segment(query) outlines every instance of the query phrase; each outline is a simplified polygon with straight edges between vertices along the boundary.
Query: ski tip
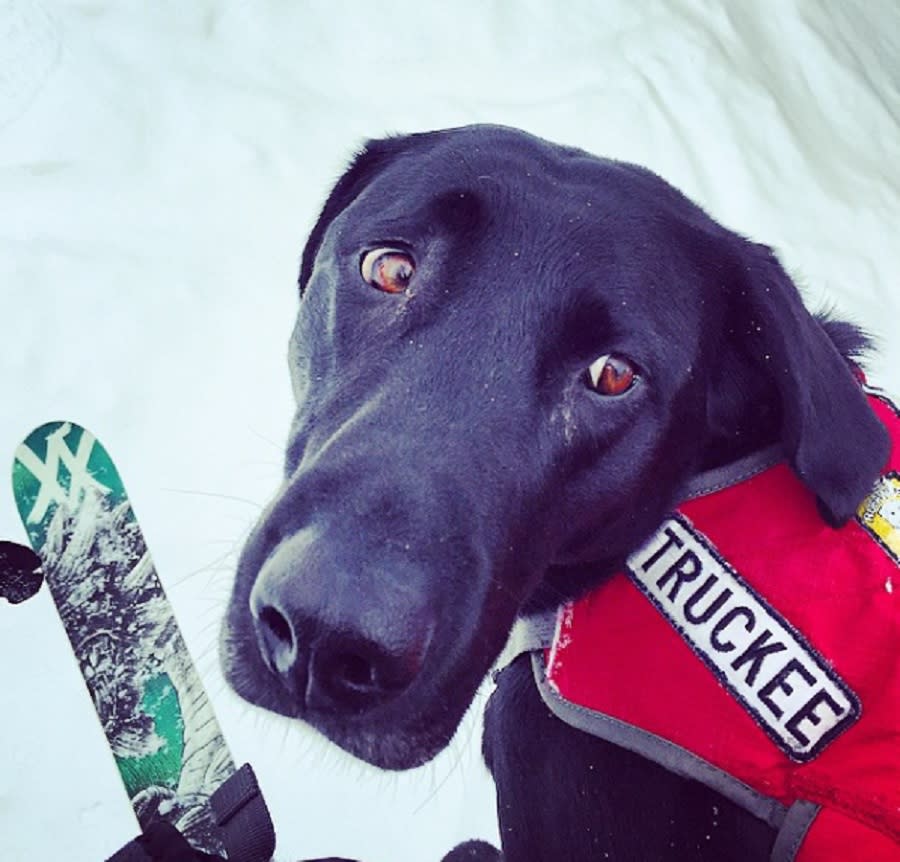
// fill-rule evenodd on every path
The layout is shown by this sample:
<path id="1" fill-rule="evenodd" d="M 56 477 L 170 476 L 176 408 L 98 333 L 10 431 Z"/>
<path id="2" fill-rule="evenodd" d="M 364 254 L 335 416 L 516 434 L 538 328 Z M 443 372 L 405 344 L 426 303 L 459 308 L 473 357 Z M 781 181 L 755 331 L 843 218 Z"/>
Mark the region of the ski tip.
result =
<path id="1" fill-rule="evenodd" d="M 41 571 L 41 561 L 37 554 L 27 546 L 11 541 L 0 541 L 0 599 L 4 599 L 11 604 L 19 604 L 34 596 L 39 590 L 43 581 L 43 575 Z"/>
<path id="2" fill-rule="evenodd" d="M 58 420 L 45 423 L 32 430 L 16 448 L 12 466 L 13 495 L 33 548 L 40 549 L 46 538 L 46 530 L 58 506 L 64 503 L 69 510 L 77 510 L 81 504 L 86 490 L 91 489 L 115 504 L 127 497 L 111 457 L 92 433 L 75 422 Z"/>
<path id="3" fill-rule="evenodd" d="M 17 447 L 14 456 L 14 463 L 21 460 L 22 450 L 27 449 L 43 460 L 46 459 L 48 451 L 54 447 L 54 440 L 62 440 L 75 434 L 79 437 L 86 432 L 82 425 L 68 420 L 55 420 L 45 422 L 28 432 Z"/>
<path id="4" fill-rule="evenodd" d="M 12 465 L 12 488 L 17 507 L 27 530 L 32 547 L 39 548 L 43 543 L 43 533 L 35 528 L 36 522 L 42 519 L 32 517 L 33 508 L 39 497 L 43 497 L 42 515 L 46 510 L 47 493 L 59 487 L 59 466 L 66 467 L 60 455 L 64 449 L 71 449 L 71 444 L 67 444 L 66 437 L 79 436 L 83 429 L 71 422 L 56 420 L 39 425 L 28 433 L 15 449 Z M 41 496 L 41 489 L 46 482 L 47 490 Z M 76 436 L 72 434 L 73 428 L 78 429 Z M 63 476 L 64 483 L 69 476 Z"/>
<path id="5" fill-rule="evenodd" d="M 17 493 L 23 469 L 28 473 L 34 473 L 36 466 L 40 467 L 48 461 L 54 449 L 60 449 L 66 438 L 76 435 L 80 437 L 85 432 L 82 426 L 70 421 L 56 420 L 41 424 L 30 431 L 16 447 L 13 458 L 12 473 L 14 493 Z M 38 478 L 42 477 L 38 469 Z"/>

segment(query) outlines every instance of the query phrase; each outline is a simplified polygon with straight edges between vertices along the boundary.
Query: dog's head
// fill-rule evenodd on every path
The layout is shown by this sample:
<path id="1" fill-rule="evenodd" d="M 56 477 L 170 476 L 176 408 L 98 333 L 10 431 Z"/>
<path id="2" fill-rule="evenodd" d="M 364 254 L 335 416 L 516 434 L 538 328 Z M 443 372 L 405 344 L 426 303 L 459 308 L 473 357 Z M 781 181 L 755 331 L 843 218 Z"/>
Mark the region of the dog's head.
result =
<path id="1" fill-rule="evenodd" d="M 832 325 L 830 333 L 805 310 L 795 288 L 769 250 L 727 231 L 654 174 L 635 166 L 603 160 L 505 128 L 479 126 L 370 142 L 333 189 L 303 253 L 299 284 L 302 297 L 289 352 L 296 406 L 281 486 L 243 551 L 222 641 L 226 673 L 240 695 L 273 711 L 304 718 L 351 753 L 386 768 L 406 768 L 424 762 L 447 743 L 519 614 L 570 599 L 615 569 L 670 509 L 681 485 L 699 470 L 776 440 L 831 522 L 845 521 L 871 486 L 886 456 L 886 439 L 833 339 L 855 346 L 851 330 Z"/>

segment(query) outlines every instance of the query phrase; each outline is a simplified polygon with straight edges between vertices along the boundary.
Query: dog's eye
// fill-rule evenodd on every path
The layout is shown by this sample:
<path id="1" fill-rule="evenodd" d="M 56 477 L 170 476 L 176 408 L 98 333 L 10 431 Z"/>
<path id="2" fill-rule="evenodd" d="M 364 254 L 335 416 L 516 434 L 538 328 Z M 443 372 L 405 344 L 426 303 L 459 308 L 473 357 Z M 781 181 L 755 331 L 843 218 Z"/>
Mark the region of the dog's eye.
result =
<path id="1" fill-rule="evenodd" d="M 401 250 L 388 248 L 377 248 L 366 253 L 362 258 L 360 268 L 363 279 L 371 286 L 388 293 L 400 293 L 406 290 L 415 271 L 415 262 L 409 254 Z"/>
<path id="2" fill-rule="evenodd" d="M 600 357 L 591 364 L 587 371 L 587 382 L 593 390 L 600 394 L 608 396 L 619 396 L 624 394 L 633 387 L 638 378 L 638 372 L 634 365 L 626 358 L 616 354 L 609 354 Z"/>

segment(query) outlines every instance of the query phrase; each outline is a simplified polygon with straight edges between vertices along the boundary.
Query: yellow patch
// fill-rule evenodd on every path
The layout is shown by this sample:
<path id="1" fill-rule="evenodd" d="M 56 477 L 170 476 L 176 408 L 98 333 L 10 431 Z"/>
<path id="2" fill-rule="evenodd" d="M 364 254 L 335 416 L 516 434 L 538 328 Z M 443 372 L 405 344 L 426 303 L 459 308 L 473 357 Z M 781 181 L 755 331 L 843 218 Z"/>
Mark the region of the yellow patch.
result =
<path id="1" fill-rule="evenodd" d="M 857 518 L 860 523 L 890 555 L 900 565 L 900 474 L 892 472 L 881 477 L 876 484 L 871 493 L 860 505 L 857 511 Z"/>

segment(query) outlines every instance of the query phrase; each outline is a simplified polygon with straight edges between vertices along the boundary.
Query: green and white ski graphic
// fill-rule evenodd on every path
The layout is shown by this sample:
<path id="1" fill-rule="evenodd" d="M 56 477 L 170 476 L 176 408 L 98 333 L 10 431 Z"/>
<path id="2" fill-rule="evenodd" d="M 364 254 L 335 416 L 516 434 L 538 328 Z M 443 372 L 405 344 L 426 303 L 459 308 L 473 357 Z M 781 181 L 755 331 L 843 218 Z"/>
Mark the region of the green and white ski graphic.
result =
<path id="1" fill-rule="evenodd" d="M 208 799 L 236 769 L 155 570 L 123 484 L 108 453 L 89 431 L 71 422 L 51 422 L 34 430 L 16 450 L 13 468 L 13 486 L 17 505 L 32 546 L 41 558 L 46 579 L 142 830 L 159 818 L 173 823 L 198 850 L 225 855 L 222 840 Z"/>

